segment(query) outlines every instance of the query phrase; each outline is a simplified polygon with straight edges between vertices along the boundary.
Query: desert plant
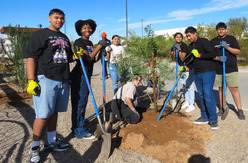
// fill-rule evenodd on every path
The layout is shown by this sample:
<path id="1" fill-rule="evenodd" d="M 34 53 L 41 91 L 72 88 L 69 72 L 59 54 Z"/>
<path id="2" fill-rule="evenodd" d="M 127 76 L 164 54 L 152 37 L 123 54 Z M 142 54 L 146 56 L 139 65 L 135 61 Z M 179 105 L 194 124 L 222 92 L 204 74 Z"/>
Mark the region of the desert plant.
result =
<path id="1" fill-rule="evenodd" d="M 139 74 L 143 77 L 143 81 L 146 81 L 146 77 L 151 74 L 151 72 L 152 68 L 151 68 L 149 63 L 151 62 L 153 54 L 158 60 L 155 66 L 155 67 L 159 68 L 160 73 L 160 77 L 158 80 L 158 84 L 160 89 L 165 89 L 165 85 L 163 83 L 164 80 L 168 80 L 171 76 L 171 72 L 172 70 L 169 65 L 167 61 L 163 60 L 162 58 L 158 59 L 158 47 L 154 38 L 154 33 L 150 25 L 145 28 L 145 32 L 146 34 L 144 38 L 145 39 L 143 39 L 135 34 L 135 32 L 131 31 L 129 33 L 130 38 L 129 40 L 125 40 L 125 44 L 127 45 L 125 48 L 126 53 L 125 57 L 122 58 L 122 63 L 121 61 L 120 66 L 118 69 L 119 74 L 121 75 L 123 84 L 129 79 L 133 77 L 135 74 Z M 153 101 L 151 100 L 152 105 L 150 106 L 153 106 Z M 150 72 L 148 71 L 150 68 Z"/>
<path id="2" fill-rule="evenodd" d="M 8 51 L 7 49 L 6 54 L 9 59 L 10 60 L 4 60 L 5 62 L 9 62 L 10 69 L 9 69 L 12 76 L 10 77 L 8 77 L 8 82 L 11 82 L 21 88 L 23 91 L 27 84 L 27 79 L 25 71 L 24 66 L 23 54 L 25 53 L 28 42 L 28 40 L 30 37 L 32 33 L 33 32 L 28 31 L 28 29 L 24 30 L 20 32 L 17 27 L 11 27 L 11 25 L 9 25 L 8 31 L 7 35 L 9 40 L 10 40 L 11 44 L 6 47 L 8 47 Z"/>

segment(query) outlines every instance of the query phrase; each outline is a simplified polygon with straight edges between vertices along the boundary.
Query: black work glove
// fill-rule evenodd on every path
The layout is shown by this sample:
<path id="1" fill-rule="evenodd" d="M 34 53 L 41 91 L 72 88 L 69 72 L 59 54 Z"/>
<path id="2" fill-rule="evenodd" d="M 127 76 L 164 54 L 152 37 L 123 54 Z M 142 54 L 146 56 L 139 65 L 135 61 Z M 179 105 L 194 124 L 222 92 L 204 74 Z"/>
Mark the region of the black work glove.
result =
<path id="1" fill-rule="evenodd" d="M 108 42 L 105 40 L 101 40 L 100 39 L 99 44 L 104 48 L 108 46 Z"/>

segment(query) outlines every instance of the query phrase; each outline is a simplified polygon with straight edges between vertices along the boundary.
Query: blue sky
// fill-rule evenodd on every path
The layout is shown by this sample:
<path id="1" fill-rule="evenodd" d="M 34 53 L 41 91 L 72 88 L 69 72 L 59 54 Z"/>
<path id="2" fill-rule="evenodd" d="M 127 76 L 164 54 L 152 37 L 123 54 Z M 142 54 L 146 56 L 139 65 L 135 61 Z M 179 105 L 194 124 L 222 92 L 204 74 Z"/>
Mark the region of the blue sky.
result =
<path id="1" fill-rule="evenodd" d="M 99 41 L 99 34 L 106 32 L 109 39 L 115 34 L 126 36 L 126 0 L 76 0 L 27 0 L 23 1 L 19 0 L 1 0 L 0 15 L 0 28 L 10 25 L 14 26 L 20 23 L 20 26 L 35 27 L 40 23 L 44 27 L 48 27 L 50 24 L 48 20 L 48 14 L 51 9 L 56 8 L 62 9 L 66 15 L 66 30 L 62 27 L 61 31 L 66 33 L 71 40 L 75 40 L 79 37 L 75 31 L 74 25 L 76 21 L 80 19 L 84 20 L 89 18 L 95 20 L 98 26 L 95 32 L 91 37 L 91 40 L 95 43 Z M 217 23 L 221 21 L 226 22 L 231 18 L 240 17 L 244 17 L 248 18 L 248 0 L 179 0 L 175 1 L 159 0 L 127 0 L 128 4 L 128 24 L 129 28 L 135 31 L 137 35 L 141 35 L 142 28 L 141 27 L 141 19 L 143 19 L 143 27 L 152 24 L 152 28 L 154 31 L 191 26 L 195 26 L 199 24 L 209 25 L 212 23 Z M 4 37 L 1 34 L 0 37 Z"/>

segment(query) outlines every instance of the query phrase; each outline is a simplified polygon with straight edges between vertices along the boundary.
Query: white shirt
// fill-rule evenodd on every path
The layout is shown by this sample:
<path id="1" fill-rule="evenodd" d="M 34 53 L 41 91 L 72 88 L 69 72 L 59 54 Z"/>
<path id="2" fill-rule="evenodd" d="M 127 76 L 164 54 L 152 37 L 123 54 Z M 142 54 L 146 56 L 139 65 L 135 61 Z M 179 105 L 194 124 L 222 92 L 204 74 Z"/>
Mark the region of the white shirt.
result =
<path id="1" fill-rule="evenodd" d="M 131 99 L 133 100 L 136 93 L 136 89 L 135 85 L 131 82 L 127 82 L 127 83 L 120 88 L 119 88 L 117 92 L 113 98 L 114 99 L 122 99 L 122 102 L 123 100 L 125 104 L 127 104 L 125 99 L 126 97 Z"/>
<path id="2" fill-rule="evenodd" d="M 125 54 L 124 48 L 120 45 L 115 46 L 117 45 L 111 45 L 109 46 L 113 49 L 112 50 L 110 54 L 110 63 L 116 63 L 120 62 L 122 57 L 124 57 L 124 52 Z"/>

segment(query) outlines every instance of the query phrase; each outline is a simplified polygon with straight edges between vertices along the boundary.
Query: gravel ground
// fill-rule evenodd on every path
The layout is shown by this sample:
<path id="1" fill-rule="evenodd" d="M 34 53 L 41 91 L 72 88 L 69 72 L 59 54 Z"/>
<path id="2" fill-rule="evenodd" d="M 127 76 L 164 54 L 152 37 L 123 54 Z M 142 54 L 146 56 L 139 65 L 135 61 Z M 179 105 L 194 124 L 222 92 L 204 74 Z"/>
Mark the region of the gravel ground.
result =
<path id="1" fill-rule="evenodd" d="M 9 102 L 6 104 L 0 104 L 0 162 L 6 163 L 9 162 L 28 162 L 29 157 L 28 152 L 31 145 L 32 137 L 32 126 L 34 118 L 34 111 L 32 107 L 32 100 L 27 99 L 25 100 Z M 79 140 L 73 137 L 70 132 L 71 123 L 70 118 L 71 108 L 69 103 L 67 113 L 59 113 L 58 128 L 58 136 L 62 138 L 71 145 L 71 149 L 63 152 L 41 152 L 42 162 L 51 163 L 59 162 L 60 163 L 69 162 L 73 163 L 82 162 L 106 162 L 113 163 L 136 162 L 155 163 L 160 161 L 143 154 L 130 151 L 119 150 L 116 145 L 111 156 L 108 160 L 105 160 L 99 156 L 101 148 L 101 141 L 93 140 Z M 205 155 L 210 158 L 211 162 L 215 163 L 224 162 L 230 163 L 237 162 L 248 162 L 248 150 L 247 152 L 248 145 L 247 136 L 248 136 L 246 127 L 248 124 L 247 120 L 242 121 L 238 119 L 236 113 L 231 109 L 225 122 L 219 119 L 219 130 L 215 131 L 212 131 L 213 135 L 211 141 L 206 142 Z M 100 74 L 101 70 L 101 64 L 97 63 L 94 70 L 94 74 L 92 78 L 92 88 L 98 105 L 102 104 L 102 89 L 99 89 L 99 84 L 101 88 Z M 113 95 L 112 88 L 111 79 L 107 79 L 106 82 L 107 101 L 111 100 Z M 196 119 L 200 116 L 200 111 L 197 106 L 197 109 L 187 115 L 192 121 Z M 93 114 L 94 112 L 92 103 L 89 97 L 87 116 Z M 90 130 L 94 131 L 97 122 L 95 120 L 89 123 Z M 246 109 L 243 113 L 248 117 Z M 210 128 L 207 124 L 206 128 Z"/>

